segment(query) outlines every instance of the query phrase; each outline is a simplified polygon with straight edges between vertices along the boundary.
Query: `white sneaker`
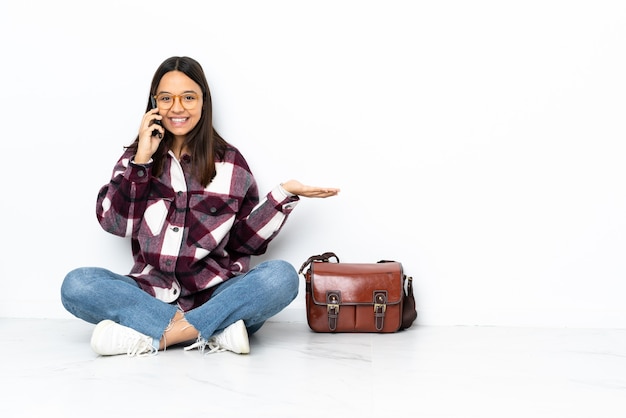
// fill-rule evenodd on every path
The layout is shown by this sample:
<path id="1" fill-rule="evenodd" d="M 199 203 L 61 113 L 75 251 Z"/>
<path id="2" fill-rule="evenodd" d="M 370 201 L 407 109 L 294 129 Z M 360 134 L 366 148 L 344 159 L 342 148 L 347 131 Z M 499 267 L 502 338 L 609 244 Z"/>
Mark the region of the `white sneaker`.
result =
<path id="1" fill-rule="evenodd" d="M 113 355 L 126 354 L 129 356 L 141 356 L 151 354 L 157 354 L 158 350 L 152 346 L 153 338 L 147 336 L 138 332 L 133 329 L 119 324 L 110 320 L 103 320 L 97 324 L 93 332 L 91 340 L 91 346 L 94 352 L 101 355 Z"/>
<path id="2" fill-rule="evenodd" d="M 194 348 L 199 348 L 203 353 L 206 346 L 208 346 L 210 350 L 207 354 L 218 352 L 222 352 L 227 350 L 239 354 L 248 354 L 250 351 L 248 334 L 243 320 L 239 320 L 226 328 L 219 334 L 212 336 L 209 340 L 205 340 L 200 337 L 198 338 L 197 342 L 185 348 L 185 350 L 190 350 Z"/>

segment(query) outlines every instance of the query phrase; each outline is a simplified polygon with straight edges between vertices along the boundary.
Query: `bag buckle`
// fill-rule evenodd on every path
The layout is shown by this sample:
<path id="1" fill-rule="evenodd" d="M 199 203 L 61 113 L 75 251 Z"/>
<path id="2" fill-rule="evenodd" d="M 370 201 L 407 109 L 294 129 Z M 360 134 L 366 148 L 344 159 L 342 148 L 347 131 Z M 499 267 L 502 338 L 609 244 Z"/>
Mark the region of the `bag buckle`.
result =
<path id="1" fill-rule="evenodd" d="M 327 291 L 326 294 L 327 311 L 328 317 L 328 325 L 330 331 L 335 331 L 337 326 L 337 320 L 340 307 L 341 297 L 341 292 L 336 290 L 332 291 Z"/>
<path id="2" fill-rule="evenodd" d="M 331 314 L 337 315 L 339 311 L 339 305 L 337 304 L 328 304 L 327 307 L 327 311 L 330 315 Z"/>
<path id="3" fill-rule="evenodd" d="M 387 291 L 379 290 L 374 292 L 373 298 L 374 304 L 374 312 L 375 324 L 377 331 L 381 331 L 384 326 L 384 319 L 386 310 L 387 302 Z"/>

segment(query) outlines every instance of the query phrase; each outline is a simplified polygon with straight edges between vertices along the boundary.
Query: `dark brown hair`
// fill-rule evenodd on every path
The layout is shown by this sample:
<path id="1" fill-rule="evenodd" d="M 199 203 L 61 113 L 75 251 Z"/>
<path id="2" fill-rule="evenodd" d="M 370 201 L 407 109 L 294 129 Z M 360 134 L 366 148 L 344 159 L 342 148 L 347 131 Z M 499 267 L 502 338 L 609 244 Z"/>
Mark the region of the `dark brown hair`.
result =
<path id="1" fill-rule="evenodd" d="M 223 158 L 225 151 L 229 144 L 214 129 L 212 119 L 212 101 L 208 82 L 201 66 L 196 60 L 185 56 L 181 57 L 175 56 L 167 59 L 159 66 L 155 73 L 151 84 L 150 93 L 151 98 L 155 93 L 162 77 L 167 73 L 173 71 L 179 71 L 185 74 L 201 87 L 203 98 L 202 113 L 199 122 L 186 136 L 185 143 L 191 154 L 192 164 L 192 169 L 199 182 L 205 187 L 211 182 L 215 175 L 215 161 Z M 165 156 L 173 137 L 169 131 L 165 130 L 164 136 L 157 150 L 152 157 L 153 161 L 153 176 L 159 177 L 162 173 L 165 160 Z M 137 150 L 139 135 L 127 149 Z M 151 109 L 150 97 L 146 107 L 146 112 Z"/>

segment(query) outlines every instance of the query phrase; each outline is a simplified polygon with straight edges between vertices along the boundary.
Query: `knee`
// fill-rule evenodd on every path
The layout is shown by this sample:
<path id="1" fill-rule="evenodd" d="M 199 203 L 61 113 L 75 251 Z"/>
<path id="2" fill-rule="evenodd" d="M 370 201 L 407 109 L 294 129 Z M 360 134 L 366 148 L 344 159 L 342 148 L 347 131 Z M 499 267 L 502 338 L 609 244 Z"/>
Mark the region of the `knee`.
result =
<path id="1" fill-rule="evenodd" d="M 90 287 L 90 280 L 87 280 L 92 276 L 90 272 L 93 268 L 81 267 L 68 272 L 64 279 L 61 286 L 61 297 L 63 302 L 75 300 L 80 300 L 88 290 Z"/>
<path id="2" fill-rule="evenodd" d="M 281 291 L 295 298 L 298 292 L 299 286 L 299 277 L 297 272 L 293 265 L 283 260 L 272 260 L 263 262 L 258 267 L 267 270 L 266 277 L 269 279 L 264 282 L 272 287 L 274 292 Z"/>
<path id="3" fill-rule="evenodd" d="M 61 297 L 63 302 L 69 299 L 74 299 L 74 295 L 79 292 L 81 285 L 82 268 L 78 268 L 67 273 L 62 283 L 61 288 Z"/>

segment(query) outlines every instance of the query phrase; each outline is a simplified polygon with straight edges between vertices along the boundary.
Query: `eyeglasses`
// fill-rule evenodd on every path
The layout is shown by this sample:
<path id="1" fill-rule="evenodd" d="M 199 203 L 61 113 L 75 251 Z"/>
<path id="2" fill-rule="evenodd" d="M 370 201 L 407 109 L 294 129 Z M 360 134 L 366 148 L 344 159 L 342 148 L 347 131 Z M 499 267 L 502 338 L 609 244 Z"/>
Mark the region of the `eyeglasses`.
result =
<path id="1" fill-rule="evenodd" d="M 182 107 L 187 110 L 192 110 L 196 106 L 199 101 L 199 96 L 195 93 L 185 93 L 181 95 L 174 95 L 166 93 L 161 93 L 154 96 L 158 109 L 169 110 L 173 105 L 177 97 L 180 102 Z"/>

